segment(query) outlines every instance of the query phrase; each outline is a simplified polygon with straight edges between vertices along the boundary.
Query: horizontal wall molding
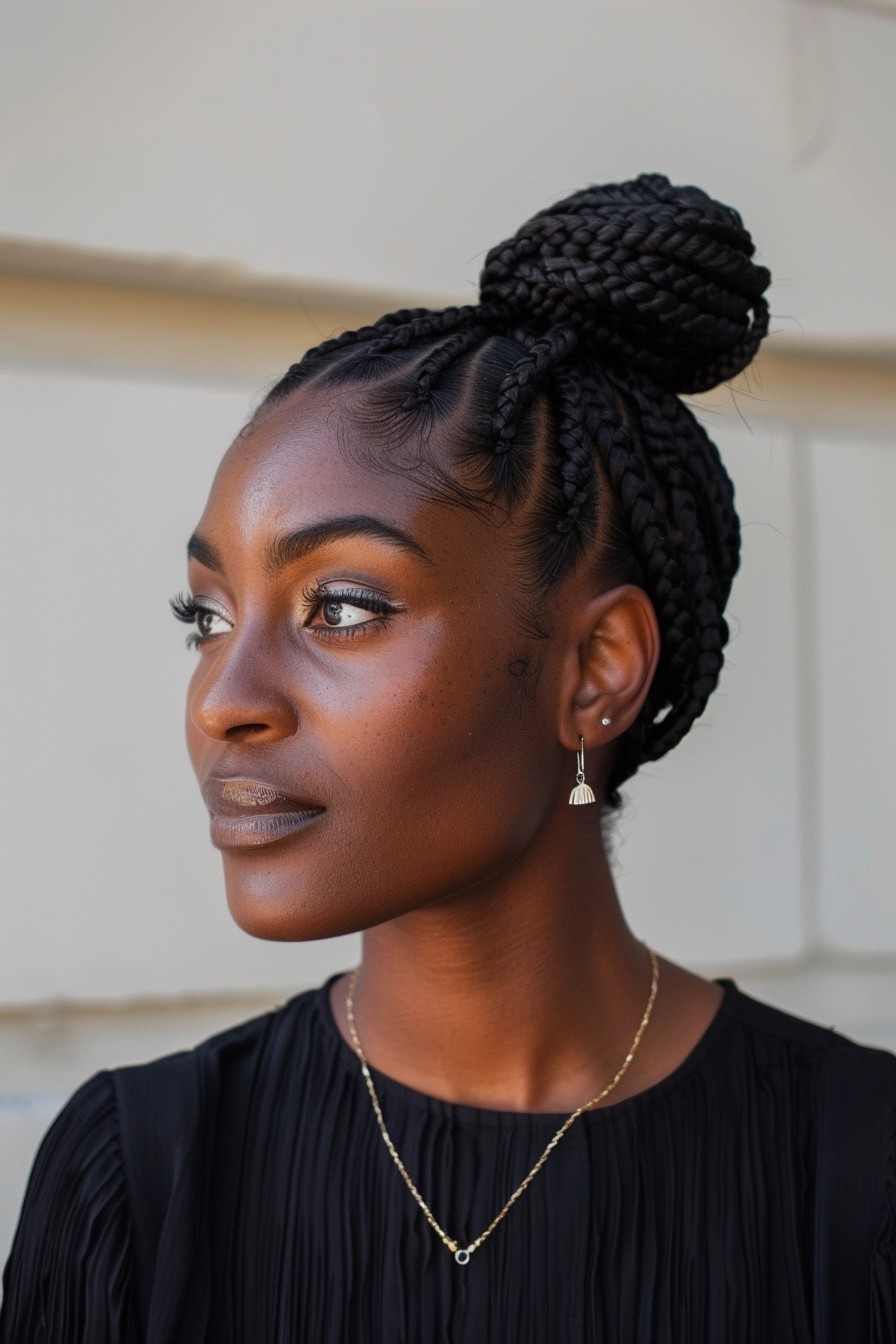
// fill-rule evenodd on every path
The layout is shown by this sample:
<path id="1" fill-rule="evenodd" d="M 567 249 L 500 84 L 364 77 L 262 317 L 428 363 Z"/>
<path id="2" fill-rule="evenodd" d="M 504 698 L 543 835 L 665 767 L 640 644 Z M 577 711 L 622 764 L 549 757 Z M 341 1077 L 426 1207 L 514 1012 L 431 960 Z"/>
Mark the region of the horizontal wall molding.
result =
<path id="1" fill-rule="evenodd" d="M 223 263 L 119 255 L 9 238 L 0 240 L 0 356 L 7 364 L 165 381 L 265 387 L 308 348 L 343 331 L 369 323 L 384 312 L 405 306 L 437 306 L 469 300 L 469 296 L 360 291 L 279 277 L 257 275 Z M 872 344 L 842 346 L 814 345 L 786 331 L 771 334 L 754 366 L 731 384 L 692 401 L 710 415 L 794 422 L 809 426 L 893 430 L 896 426 L 896 349 Z"/>
<path id="2" fill-rule="evenodd" d="M 404 306 L 443 306 L 460 301 L 456 295 L 390 291 L 305 280 L 289 275 L 261 274 L 237 263 L 224 260 L 117 252 L 0 234 L 0 275 L 87 282 L 107 286 L 195 295 L 294 307 L 307 304 L 315 308 L 377 313 Z"/>
<path id="3" fill-rule="evenodd" d="M 198 1022 L 203 1029 L 211 1029 L 220 1022 L 239 1022 L 278 1006 L 304 989 L 317 987 L 319 980 L 309 983 L 275 986 L 251 992 L 234 992 L 140 995 L 135 997 L 55 998 L 0 1004 L 0 1041 L 21 1031 L 51 1036 L 64 1029 L 79 1034 L 102 1030 L 102 1023 L 116 1021 L 127 1032 L 127 1024 L 151 1022 L 155 1030 L 170 1023 Z M 788 994 L 793 986 L 805 983 L 887 984 L 896 989 L 896 952 L 853 953 L 827 948 L 789 957 L 768 957 L 760 961 L 729 958 L 723 964 L 706 961 L 689 963 L 691 969 L 708 978 L 732 974 L 742 985 L 768 985 L 764 997 L 776 998 L 775 986 L 783 986 Z M 892 993 L 886 1017 L 896 1022 L 896 993 Z"/>
<path id="4" fill-rule="evenodd" d="M 876 14 L 896 19 L 896 0 L 823 0 L 823 3 L 830 7 Z"/>

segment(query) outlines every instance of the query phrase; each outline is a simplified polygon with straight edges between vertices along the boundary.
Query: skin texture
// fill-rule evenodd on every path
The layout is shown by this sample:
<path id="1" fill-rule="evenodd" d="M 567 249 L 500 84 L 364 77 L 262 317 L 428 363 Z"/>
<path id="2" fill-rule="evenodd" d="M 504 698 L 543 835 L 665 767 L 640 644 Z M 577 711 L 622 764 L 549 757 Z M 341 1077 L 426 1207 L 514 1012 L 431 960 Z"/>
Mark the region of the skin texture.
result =
<path id="1" fill-rule="evenodd" d="M 370 1064 L 412 1088 L 453 1101 L 495 1109 L 568 1112 L 601 1090 L 622 1063 L 646 1003 L 651 978 L 646 950 L 625 925 L 604 847 L 599 806 L 569 807 L 579 735 L 587 742 L 586 776 L 600 799 L 617 739 L 636 718 L 656 666 L 660 642 L 653 607 L 639 587 L 602 585 L 598 564 L 583 563 L 551 593 L 547 614 L 524 586 L 518 550 L 526 511 L 502 521 L 426 497 L 421 474 L 383 469 L 374 436 L 336 393 L 305 390 L 262 412 L 222 461 L 197 531 L 209 548 L 190 561 L 191 592 L 223 612 L 208 619 L 188 697 L 187 731 L 191 761 L 206 793 L 221 779 L 257 780 L 324 810 L 304 829 L 270 843 L 222 850 L 229 907 L 240 927 L 263 939 L 304 940 L 364 929 L 363 964 L 354 1003 L 358 1027 Z M 660 991 L 641 1048 L 612 1103 L 660 1081 L 690 1053 L 719 1007 L 721 989 L 661 959 Z M 274 570 L 266 557 L 279 537 L 333 518 L 372 516 L 411 535 L 427 557 L 370 536 L 342 535 Z M 333 1015 L 346 1036 L 344 976 L 332 990 Z M 310 590 L 344 594 L 341 610 L 325 607 Z M 387 615 L 363 607 L 365 592 L 392 604 Z M 533 638 L 532 622 L 548 615 L 549 638 Z M 454 471 L 446 447 L 430 448 Z"/>

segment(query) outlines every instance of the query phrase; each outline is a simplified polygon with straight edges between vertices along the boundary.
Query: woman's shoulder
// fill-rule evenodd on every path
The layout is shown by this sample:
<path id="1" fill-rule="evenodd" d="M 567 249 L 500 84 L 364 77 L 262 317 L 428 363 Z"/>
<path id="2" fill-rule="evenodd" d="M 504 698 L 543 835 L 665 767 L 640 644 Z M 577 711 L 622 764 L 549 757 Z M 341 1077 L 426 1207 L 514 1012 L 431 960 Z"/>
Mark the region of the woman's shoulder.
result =
<path id="1" fill-rule="evenodd" d="M 855 1041 L 833 1028 L 806 1020 L 762 1002 L 733 987 L 725 994 L 729 1013 L 739 1025 L 743 1056 L 750 1060 L 754 1089 L 770 1099 L 775 1113 L 775 1151 L 781 1155 L 786 1118 L 801 1114 L 812 1118 L 804 1132 L 810 1138 L 802 1159 L 812 1172 L 813 1250 L 816 1313 L 825 1323 L 825 1338 L 890 1340 L 896 1337 L 896 1054 Z"/>
<path id="2" fill-rule="evenodd" d="M 121 1158 L 116 1100 L 110 1074 L 100 1073 L 89 1079 L 76 1091 L 43 1138 L 33 1164 L 13 1245 L 4 1274 L 4 1297 L 0 1317 L 0 1344 L 23 1340 L 131 1340 L 133 1324 L 130 1289 L 128 1189 Z M 88 1330 L 89 1315 L 95 1324 Z"/>
<path id="3" fill-rule="evenodd" d="M 106 1070 L 92 1076 L 73 1093 L 47 1131 L 35 1156 L 5 1277 L 5 1293 L 0 1315 L 0 1344 L 25 1338 L 131 1340 L 135 1313 L 144 1320 L 148 1304 L 150 1270 L 164 1226 L 187 1227 L 204 1200 L 203 1179 L 208 1149 L 219 1141 L 223 1124 L 239 1131 L 251 1103 L 258 1107 L 260 1093 L 277 1085 L 276 1075 L 301 1065 L 303 1055 L 310 1069 L 315 1056 L 313 1020 L 321 989 L 302 992 L 277 1009 L 227 1029 L 188 1049 L 145 1063 Z M 182 1274 L 196 1273 L 191 1257 L 184 1249 Z M 97 1331 L 86 1334 L 88 1314 Z"/>
<path id="4" fill-rule="evenodd" d="M 727 1065 L 761 1079 L 763 1088 L 772 1092 L 784 1089 L 789 1095 L 798 1079 L 817 1113 L 832 1112 L 846 1120 L 852 1114 L 860 1126 L 871 1109 L 890 1130 L 888 1137 L 892 1145 L 896 1131 L 896 1055 L 889 1050 L 856 1041 L 834 1027 L 811 1021 L 758 999 L 742 991 L 733 981 L 725 980 L 724 1016 L 729 1027 L 735 1027 L 739 1047 L 733 1049 L 730 1035 L 724 1055 Z"/>
<path id="5" fill-rule="evenodd" d="M 178 1117 L 184 1122 L 192 1109 L 207 1109 L 210 1102 L 225 1096 L 232 1101 L 241 1090 L 252 1086 L 260 1070 L 308 1064 L 313 1051 L 317 1010 L 323 988 L 314 988 L 295 995 L 278 1007 L 220 1031 L 189 1048 L 143 1063 L 112 1068 L 107 1075 L 115 1094 L 120 1123 L 125 1127 L 133 1124 L 152 1125 L 154 1119 L 163 1116 L 168 1130 Z"/>
<path id="6" fill-rule="evenodd" d="M 754 997 L 740 988 L 733 980 L 724 979 L 719 982 L 725 990 L 724 1009 L 729 1018 L 739 1024 L 744 1036 L 758 1045 L 763 1045 L 770 1051 L 786 1051 L 810 1064 L 821 1063 L 833 1054 L 854 1060 L 857 1066 L 863 1063 L 870 1069 L 892 1074 L 896 1069 L 896 1055 L 885 1049 L 855 1041 L 835 1027 L 808 1019 Z"/>
<path id="7" fill-rule="evenodd" d="M 125 1187 L 143 1172 L 159 1174 L 153 1158 L 174 1147 L 185 1149 L 199 1130 L 213 1128 L 215 1111 L 226 1107 L 230 1116 L 239 1110 L 238 1095 L 257 1086 L 258 1075 L 290 1060 L 294 1064 L 305 1054 L 315 1032 L 308 1030 L 321 989 L 299 993 L 280 1007 L 226 1029 L 189 1048 L 143 1063 L 106 1069 L 85 1080 L 68 1099 L 45 1134 L 34 1161 L 29 1183 L 59 1198 L 75 1197 L 74 1183 L 78 1183 L 78 1198 L 89 1203 L 95 1187 L 113 1205 Z"/>

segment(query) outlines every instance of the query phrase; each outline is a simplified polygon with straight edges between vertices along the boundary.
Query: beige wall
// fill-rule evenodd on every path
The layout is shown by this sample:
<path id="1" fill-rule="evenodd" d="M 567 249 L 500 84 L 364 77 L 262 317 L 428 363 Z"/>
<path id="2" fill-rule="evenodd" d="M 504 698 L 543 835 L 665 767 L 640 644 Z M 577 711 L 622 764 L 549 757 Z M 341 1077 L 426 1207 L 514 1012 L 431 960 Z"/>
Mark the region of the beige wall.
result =
<path id="1" fill-rule="evenodd" d="M 266 384 L 311 340 L 386 306 L 392 296 L 363 297 L 238 294 L 181 285 L 23 274 L 20 257 L 2 284 L 0 392 L 6 441 L 4 513 L 0 534 L 7 573 L 22 576 L 4 587 L 4 625 L 16 638 L 4 668 L 8 769 L 0 811 L 7 868 L 0 967 L 0 1041 L 6 1048 L 0 1130 L 7 1158 L 6 1217 L 12 1216 L 31 1143 L 67 1089 L 94 1067 L 161 1052 L 310 984 L 355 960 L 355 939 L 294 947 L 250 941 L 231 924 L 181 739 L 182 699 L 190 662 L 165 601 L 183 582 L 182 556 L 217 460 Z M 731 973 L 772 999 L 870 1038 L 896 1041 L 896 920 L 891 899 L 896 857 L 886 817 L 895 782 L 884 718 L 893 648 L 896 365 L 805 350 L 802 355 L 768 353 L 738 386 L 698 401 L 735 478 L 744 531 L 744 560 L 729 607 L 733 634 L 722 684 L 693 732 L 670 757 L 640 772 L 617 830 L 613 863 L 634 926 L 670 955 L 714 972 Z"/>
<path id="2" fill-rule="evenodd" d="M 745 558 L 730 604 L 733 634 L 723 680 L 706 715 L 671 757 L 638 774 L 614 843 L 616 874 L 632 924 L 663 951 L 816 1019 L 896 1047 L 896 931 L 890 671 L 896 661 L 892 590 L 896 569 L 896 322 L 893 295 L 896 141 L 892 135 L 896 28 L 882 0 L 837 8 L 803 0 L 565 1 L 558 12 L 538 3 L 278 0 L 144 7 L 38 0 L 11 6 L 0 56 L 0 415 L 3 431 L 3 617 L 9 651 L 0 669 L 6 747 L 0 806 L 6 884 L 0 896 L 0 1257 L 37 1139 L 67 1093 L 92 1070 L 177 1049 L 353 962 L 356 939 L 293 947 L 252 942 L 232 926 L 181 740 L 182 698 L 190 660 L 165 601 L 183 582 L 182 553 L 221 451 L 265 387 L 308 345 L 400 302 L 469 297 L 484 250 L 541 205 L 582 184 L 654 168 L 700 184 L 741 208 L 775 274 L 773 333 L 756 370 L 700 404 L 737 482 Z"/>
<path id="3" fill-rule="evenodd" d="M 584 184 L 656 169 L 699 184 L 741 208 L 776 276 L 773 305 L 782 333 L 814 339 L 893 340 L 896 316 L 885 277 L 892 269 L 896 196 L 895 83 L 896 23 L 883 12 L 825 6 L 814 0 L 568 0 L 551 7 L 536 0 L 350 0 L 158 0 L 150 6 L 99 0 L 12 0 L 0 49 L 0 233 L 135 253 L 222 259 L 266 273 L 422 292 L 471 292 L 483 252 L 539 207 Z"/>

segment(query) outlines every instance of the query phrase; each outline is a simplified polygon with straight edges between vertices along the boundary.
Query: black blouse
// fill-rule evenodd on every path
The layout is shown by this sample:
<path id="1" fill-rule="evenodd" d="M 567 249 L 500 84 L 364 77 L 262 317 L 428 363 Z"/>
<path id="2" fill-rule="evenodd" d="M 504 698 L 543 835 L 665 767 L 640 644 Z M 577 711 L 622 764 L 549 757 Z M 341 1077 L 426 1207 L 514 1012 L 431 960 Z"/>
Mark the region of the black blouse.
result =
<path id="1" fill-rule="evenodd" d="M 396 1171 L 379 1134 L 356 1058 L 331 1017 L 328 983 L 178 1056 L 93 1077 L 69 1101 L 39 1148 L 6 1274 L 0 1344 L 364 1344 L 810 1344 L 847 1344 L 825 1305 L 840 1300 L 859 1340 L 887 1344 L 896 1341 L 896 1059 L 754 1001 L 726 980 L 721 1008 L 696 1048 L 669 1077 L 635 1097 L 581 1115 L 506 1219 L 463 1268 L 437 1238 Z M 474 1239 L 502 1206 L 565 1117 L 486 1110 L 440 1101 L 373 1072 L 389 1130 L 411 1175 L 444 1228 L 463 1244 Z M 819 1079 L 834 1052 L 849 1064 L 852 1095 L 861 1109 L 864 1078 L 885 1076 L 884 1105 L 874 1104 L 881 1151 L 862 1155 L 858 1171 L 868 1172 L 872 1235 L 856 1272 L 846 1271 L 857 1230 L 842 1228 L 844 1256 L 822 1259 L 818 1189 Z M 844 1172 L 855 1156 L 846 1135 Z"/>

